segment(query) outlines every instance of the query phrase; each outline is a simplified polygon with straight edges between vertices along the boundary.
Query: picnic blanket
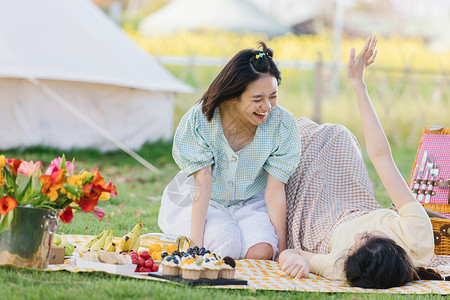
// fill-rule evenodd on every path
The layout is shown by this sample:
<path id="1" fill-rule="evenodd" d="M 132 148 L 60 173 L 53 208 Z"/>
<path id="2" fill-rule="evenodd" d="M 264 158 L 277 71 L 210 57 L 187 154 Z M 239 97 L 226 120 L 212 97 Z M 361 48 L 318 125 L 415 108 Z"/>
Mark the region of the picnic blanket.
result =
<path id="1" fill-rule="evenodd" d="M 329 280 L 311 273 L 307 279 L 294 279 L 286 276 L 277 262 L 266 260 L 255 260 L 245 259 L 236 261 L 236 273 L 235 278 L 246 280 L 248 284 L 239 286 L 234 285 L 218 286 L 208 286 L 208 288 L 224 288 L 262 290 L 284 290 L 297 291 L 320 292 L 343 292 L 366 293 L 388 293 L 411 294 L 450 294 L 450 282 L 440 281 L 417 281 L 409 283 L 405 286 L 387 289 L 367 289 L 350 287 L 346 282 Z M 72 263 L 70 259 L 66 259 L 63 265 L 49 265 L 48 271 L 56 271 L 65 270 L 73 272 L 91 272 L 94 270 L 82 270 L 78 268 Z M 62 241 L 72 243 L 79 246 L 94 236 L 82 235 L 62 235 Z M 438 256 L 434 266 L 446 264 L 450 266 L 450 256 Z M 147 280 L 167 281 L 166 280 L 145 275 L 130 275 L 129 277 Z M 145 238 L 140 242 L 145 244 Z"/>

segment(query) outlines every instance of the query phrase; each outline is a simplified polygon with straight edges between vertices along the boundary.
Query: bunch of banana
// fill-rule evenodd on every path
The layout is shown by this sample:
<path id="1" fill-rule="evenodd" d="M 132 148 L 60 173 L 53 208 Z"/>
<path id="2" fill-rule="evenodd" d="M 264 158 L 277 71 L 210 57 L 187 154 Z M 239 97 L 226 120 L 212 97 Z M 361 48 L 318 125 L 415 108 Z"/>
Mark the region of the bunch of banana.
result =
<path id="1" fill-rule="evenodd" d="M 120 243 L 118 244 L 116 248 L 116 252 L 120 253 L 123 252 L 129 252 L 133 251 L 137 252 L 139 248 L 140 244 L 140 234 L 142 227 L 143 229 L 144 223 L 140 220 L 135 226 L 132 231 L 127 234 L 121 238 Z"/>
<path id="2" fill-rule="evenodd" d="M 116 245 L 113 241 L 113 229 L 108 229 L 103 231 L 99 234 L 99 235 L 86 242 L 83 246 L 83 247 L 86 251 L 88 249 L 93 250 L 104 250 L 108 252 L 112 252 L 116 251 Z"/>

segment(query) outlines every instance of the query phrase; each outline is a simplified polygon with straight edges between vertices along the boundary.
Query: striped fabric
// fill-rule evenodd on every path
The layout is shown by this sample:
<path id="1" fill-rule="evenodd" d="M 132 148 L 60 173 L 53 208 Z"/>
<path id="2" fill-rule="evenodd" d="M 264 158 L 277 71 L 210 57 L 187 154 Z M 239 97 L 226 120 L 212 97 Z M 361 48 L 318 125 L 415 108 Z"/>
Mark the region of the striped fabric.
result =
<path id="1" fill-rule="evenodd" d="M 212 192 L 211 199 L 225 206 L 230 206 L 244 200 L 248 199 L 265 188 L 267 181 L 268 172 L 282 182 L 286 183 L 299 162 L 301 149 L 300 138 L 295 118 L 292 114 L 278 105 L 272 108 L 265 122 L 257 128 L 253 141 L 244 148 L 237 152 L 233 151 L 224 135 L 221 121 L 219 108 L 217 108 L 211 121 L 207 121 L 201 110 L 201 105 L 197 104 L 186 113 L 180 122 L 174 137 L 173 150 L 173 158 L 182 171 L 190 175 L 203 168 L 212 165 Z"/>

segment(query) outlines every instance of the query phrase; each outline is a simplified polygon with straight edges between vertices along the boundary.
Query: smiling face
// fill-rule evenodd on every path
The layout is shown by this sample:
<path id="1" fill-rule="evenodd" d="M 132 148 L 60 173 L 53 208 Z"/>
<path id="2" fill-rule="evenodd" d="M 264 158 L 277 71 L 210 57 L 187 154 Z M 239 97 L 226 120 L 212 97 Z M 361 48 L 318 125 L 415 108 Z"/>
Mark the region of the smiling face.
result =
<path id="1" fill-rule="evenodd" d="M 276 78 L 269 75 L 265 75 L 260 78 L 248 84 L 247 88 L 238 100 L 234 99 L 230 100 L 234 105 L 237 113 L 237 117 L 246 124 L 253 126 L 257 126 L 263 124 L 272 108 L 276 105 L 277 101 L 278 87 Z"/>

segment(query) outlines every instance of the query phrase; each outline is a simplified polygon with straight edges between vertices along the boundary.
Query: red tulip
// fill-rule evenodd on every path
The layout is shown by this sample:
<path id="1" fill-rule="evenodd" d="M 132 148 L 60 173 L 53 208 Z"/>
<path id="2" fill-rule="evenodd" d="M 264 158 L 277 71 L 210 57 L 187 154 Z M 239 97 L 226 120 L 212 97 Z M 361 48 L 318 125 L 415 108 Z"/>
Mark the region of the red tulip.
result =
<path id="1" fill-rule="evenodd" d="M 59 214 L 60 219 L 64 222 L 62 223 L 68 223 L 72 220 L 73 216 L 73 212 L 71 207 L 69 206 L 67 206 L 65 210 Z"/>

